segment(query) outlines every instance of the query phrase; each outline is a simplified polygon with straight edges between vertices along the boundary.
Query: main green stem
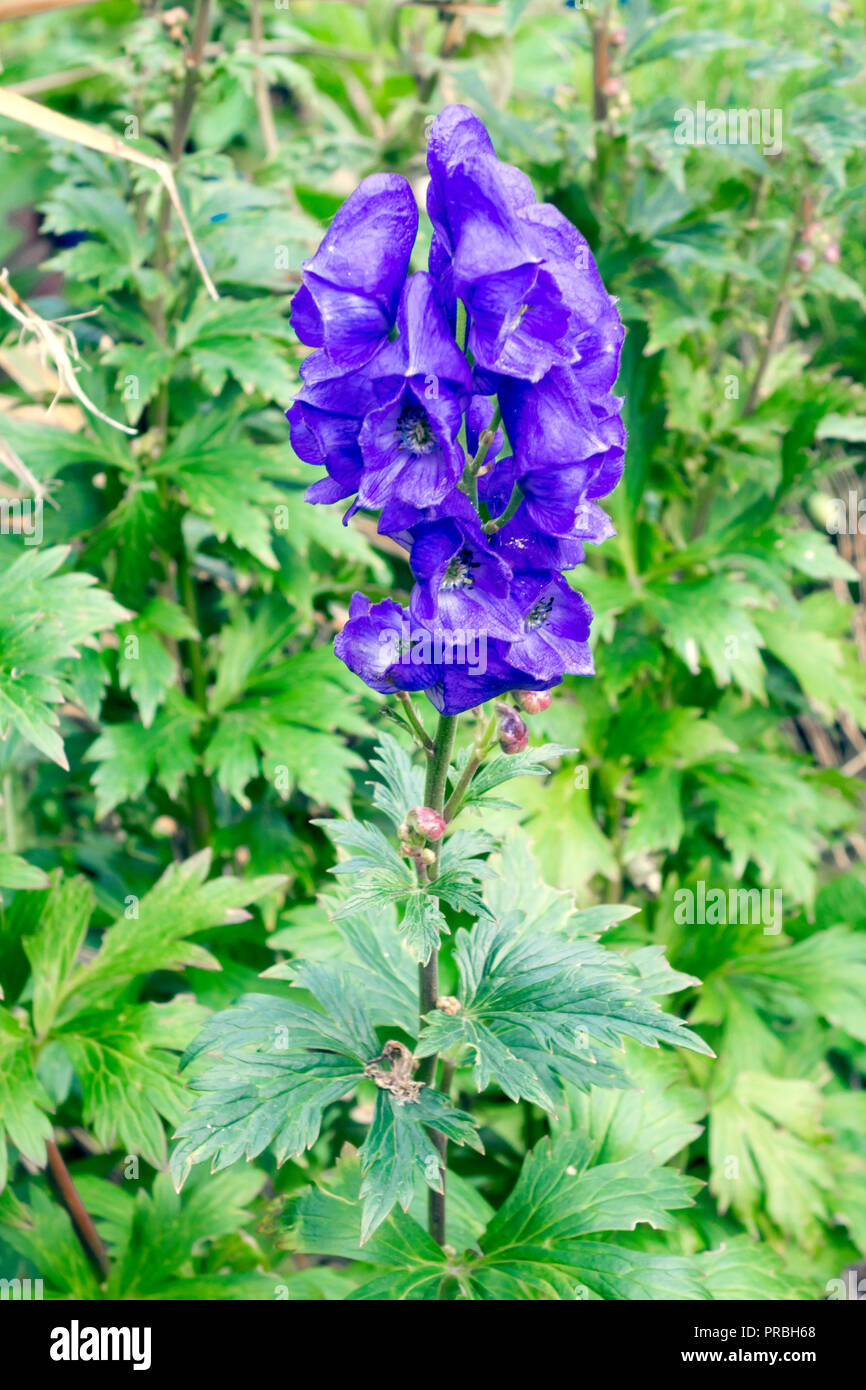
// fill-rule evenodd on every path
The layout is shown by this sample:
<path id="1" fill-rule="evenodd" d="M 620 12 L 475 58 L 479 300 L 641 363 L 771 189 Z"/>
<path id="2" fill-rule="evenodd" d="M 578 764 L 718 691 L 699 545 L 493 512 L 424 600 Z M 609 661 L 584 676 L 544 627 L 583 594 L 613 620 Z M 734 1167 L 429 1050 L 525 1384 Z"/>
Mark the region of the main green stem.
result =
<path id="1" fill-rule="evenodd" d="M 459 716 L 440 715 L 432 752 L 429 758 L 423 803 L 441 815 L 444 809 L 448 777 Z M 445 1174 L 447 1151 L 447 1139 L 437 1131 L 431 1129 L 430 1136 L 440 1156 L 441 1192 L 429 1191 L 429 1233 L 440 1246 L 445 1244 L 446 1216 Z M 426 964 L 419 967 L 419 1012 L 421 1019 L 434 1009 L 439 995 L 438 972 L 438 955 L 434 950 Z M 422 1059 L 419 1069 L 419 1078 L 425 1085 L 433 1085 L 436 1079 L 438 1054 Z M 434 863 L 428 866 L 428 878 L 434 881 L 438 874 L 440 847 L 438 842 L 433 846 L 436 857 Z"/>

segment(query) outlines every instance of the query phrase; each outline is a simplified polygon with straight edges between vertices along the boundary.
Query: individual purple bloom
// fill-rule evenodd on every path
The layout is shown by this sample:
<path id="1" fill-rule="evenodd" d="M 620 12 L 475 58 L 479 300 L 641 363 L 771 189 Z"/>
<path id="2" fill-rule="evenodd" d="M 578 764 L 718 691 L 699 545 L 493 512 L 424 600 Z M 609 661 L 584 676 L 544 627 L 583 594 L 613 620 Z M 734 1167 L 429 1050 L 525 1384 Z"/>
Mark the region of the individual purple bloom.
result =
<path id="1" fill-rule="evenodd" d="M 598 403 L 584 389 L 579 369 L 553 369 L 542 381 L 531 386 L 511 381 L 499 394 L 509 438 L 516 441 L 516 471 L 529 516 L 539 529 L 549 534 L 579 538 L 578 517 L 584 513 L 585 504 L 612 491 L 621 477 L 625 447 L 625 432 L 619 413 L 620 399 L 607 395 Z"/>
<path id="2" fill-rule="evenodd" d="M 536 382 L 553 367 L 567 365 L 581 358 L 583 345 L 601 359 L 617 352 L 619 316 L 602 283 L 585 240 L 554 206 L 536 203 L 532 185 L 524 173 L 498 160 L 484 125 L 464 106 L 448 107 L 433 124 L 428 149 L 428 209 L 435 231 L 429 268 L 441 281 L 448 302 L 463 299 L 470 321 L 468 344 L 480 368 Z"/>
<path id="3" fill-rule="evenodd" d="M 334 502 L 356 493 L 360 482 L 363 461 L 358 438 L 364 417 L 375 403 L 375 394 L 367 367 L 351 373 L 341 373 L 320 353 L 315 353 L 302 366 L 303 387 L 287 414 L 293 448 L 304 462 L 326 467 L 329 476 L 313 484 L 306 493 L 306 501 L 326 503 Z"/>
<path id="4" fill-rule="evenodd" d="M 377 350 L 392 328 L 418 225 L 417 207 L 409 182 L 397 174 L 377 174 L 365 179 L 339 210 L 314 256 L 302 263 L 303 284 L 292 302 L 292 325 L 302 343 L 323 349 L 334 363 L 347 368 L 362 366 Z"/>
<path id="5" fill-rule="evenodd" d="M 520 622 L 520 612 L 509 597 L 511 571 L 508 565 L 492 547 L 476 521 L 447 518 L 414 528 L 410 564 L 416 581 L 410 604 L 411 614 L 434 630 L 442 628 L 467 632 L 483 632 L 493 639 L 511 640 Z"/>
<path id="6" fill-rule="evenodd" d="M 437 287 L 429 275 L 421 272 L 407 280 L 397 318 L 399 336 L 376 357 L 374 368 L 382 404 L 367 415 L 359 439 L 365 467 L 359 488 L 359 505 L 380 508 L 393 498 L 422 507 L 439 503 L 458 483 L 465 465 L 465 454 L 459 442 L 463 408 L 472 388 L 469 366 L 452 338 Z"/>
<path id="7" fill-rule="evenodd" d="M 423 689 L 433 683 L 436 675 L 428 661 L 417 631 L 413 631 L 409 613 L 393 600 L 387 598 L 374 605 L 364 594 L 355 593 L 351 599 L 349 619 L 335 641 L 335 654 L 369 686 L 381 693 L 392 694 L 398 690 L 410 691 Z"/>
<path id="8" fill-rule="evenodd" d="M 522 610 L 522 633 L 507 648 L 507 661 L 540 682 L 548 685 L 565 673 L 591 675 L 594 669 L 592 656 L 588 643 L 592 611 L 586 600 L 572 589 L 561 575 L 540 571 L 529 571 L 514 576 L 511 594 Z"/>

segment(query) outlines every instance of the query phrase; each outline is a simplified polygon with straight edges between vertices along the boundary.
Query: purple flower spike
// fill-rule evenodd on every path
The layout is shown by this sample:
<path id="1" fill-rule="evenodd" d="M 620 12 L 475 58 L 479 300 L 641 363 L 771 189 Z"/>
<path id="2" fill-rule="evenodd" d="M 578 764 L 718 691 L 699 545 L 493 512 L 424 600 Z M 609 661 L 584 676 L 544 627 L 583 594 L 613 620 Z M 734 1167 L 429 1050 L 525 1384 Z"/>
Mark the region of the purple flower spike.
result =
<path id="1" fill-rule="evenodd" d="M 590 607 L 562 576 L 585 560 L 585 547 L 615 534 L 598 501 L 613 490 L 622 472 L 626 445 L 619 398 L 612 395 L 625 331 L 584 239 L 555 206 L 537 203 L 531 182 L 521 171 L 501 161 L 482 122 L 465 106 L 450 106 L 434 122 L 429 143 L 428 207 L 434 230 L 427 273 L 406 274 L 418 220 L 408 183 L 393 175 L 367 178 L 339 212 L 318 251 L 304 266 L 304 284 L 293 302 L 293 322 L 301 340 L 316 348 L 302 367 L 302 388 L 288 413 L 294 449 L 301 458 L 326 470 L 306 494 L 311 501 L 351 500 L 344 522 L 360 507 L 379 510 L 378 530 L 405 548 L 414 583 L 407 607 L 354 595 L 347 624 L 336 640 L 336 654 L 370 686 L 383 694 L 422 690 L 441 713 L 453 715 L 513 692 L 528 692 L 526 708 L 544 708 L 564 673 L 591 674 Z M 498 423 L 490 442 L 480 443 L 495 417 Z M 524 731 L 507 750 L 523 747 Z"/>
<path id="2" fill-rule="evenodd" d="M 398 174 L 376 174 L 363 181 L 338 212 L 315 255 L 302 265 L 303 283 L 292 303 L 292 324 L 302 343 L 324 349 L 331 361 L 345 368 L 362 366 L 376 351 L 391 330 L 417 230 L 418 214 L 410 184 Z"/>

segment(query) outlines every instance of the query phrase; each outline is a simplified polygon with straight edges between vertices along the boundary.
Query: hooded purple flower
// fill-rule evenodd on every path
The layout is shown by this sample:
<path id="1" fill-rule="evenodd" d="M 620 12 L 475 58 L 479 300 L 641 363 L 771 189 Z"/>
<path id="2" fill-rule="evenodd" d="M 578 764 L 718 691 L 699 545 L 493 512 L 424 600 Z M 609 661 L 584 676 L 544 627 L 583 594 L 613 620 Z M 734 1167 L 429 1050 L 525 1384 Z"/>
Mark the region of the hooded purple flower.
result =
<path id="1" fill-rule="evenodd" d="M 510 641 L 520 621 L 520 612 L 509 596 L 511 573 L 509 566 L 492 547 L 476 521 L 444 517 L 441 521 L 424 524 L 414 528 L 410 562 L 416 584 L 410 605 L 412 615 L 437 630 L 441 628 L 471 632 L 485 632 L 490 638 Z"/>
<path id="2" fill-rule="evenodd" d="M 335 654 L 370 687 L 382 693 L 392 694 L 397 690 L 422 690 L 434 682 L 435 673 L 427 660 L 421 641 L 422 634 L 413 631 L 409 613 L 393 600 L 387 598 L 374 605 L 363 593 L 355 593 L 351 599 L 349 620 L 335 640 Z"/>
<path id="3" fill-rule="evenodd" d="M 606 353 L 619 321 L 583 237 L 553 205 L 537 205 L 531 183 L 520 171 L 498 160 L 484 125 L 464 106 L 449 106 L 432 126 L 428 152 L 429 171 L 428 210 L 435 232 L 430 268 L 441 278 L 448 303 L 462 298 L 470 318 L 469 347 L 481 368 L 536 382 L 553 367 L 567 365 L 579 359 L 582 342 L 597 344 L 595 352 Z"/>
<path id="4" fill-rule="evenodd" d="M 530 518 L 544 533 L 580 538 L 578 517 L 584 517 L 586 504 L 612 491 L 622 474 L 626 436 L 619 413 L 620 399 L 609 395 L 595 401 L 586 389 L 579 368 L 557 368 L 546 375 L 543 380 L 530 386 L 515 382 L 504 384 L 499 396 L 509 437 L 515 441 L 516 472 Z"/>
<path id="5" fill-rule="evenodd" d="M 328 476 L 313 484 L 306 493 L 306 500 L 315 503 L 332 503 L 354 494 L 359 486 L 363 464 L 358 438 L 364 417 L 377 401 L 368 367 L 344 374 L 328 360 L 324 353 L 316 352 L 302 366 L 303 388 L 287 413 L 294 450 L 305 463 L 326 466 Z"/>
<path id="6" fill-rule="evenodd" d="M 512 593 L 522 612 L 521 632 L 507 649 L 507 661 L 537 680 L 548 685 L 559 679 L 564 672 L 585 675 L 593 674 L 593 659 L 588 644 L 592 612 L 586 600 L 572 589 L 561 575 L 529 570 L 514 577 Z"/>
<path id="7" fill-rule="evenodd" d="M 303 284 L 292 302 L 292 324 L 299 339 L 310 346 L 323 348 L 330 360 L 345 368 L 361 367 L 375 352 L 391 330 L 417 230 L 418 212 L 410 184 L 398 174 L 377 174 L 365 179 L 338 211 L 315 255 L 302 264 Z"/>
<path id="8" fill-rule="evenodd" d="M 458 440 L 464 406 L 472 389 L 469 365 L 451 336 L 440 295 L 431 276 L 421 272 L 408 278 L 397 315 L 398 337 L 379 353 L 371 366 L 381 404 L 366 416 L 359 439 L 364 465 L 358 496 L 360 506 L 381 507 L 394 498 L 421 507 L 438 504 L 457 485 L 465 465 L 465 454 Z"/>

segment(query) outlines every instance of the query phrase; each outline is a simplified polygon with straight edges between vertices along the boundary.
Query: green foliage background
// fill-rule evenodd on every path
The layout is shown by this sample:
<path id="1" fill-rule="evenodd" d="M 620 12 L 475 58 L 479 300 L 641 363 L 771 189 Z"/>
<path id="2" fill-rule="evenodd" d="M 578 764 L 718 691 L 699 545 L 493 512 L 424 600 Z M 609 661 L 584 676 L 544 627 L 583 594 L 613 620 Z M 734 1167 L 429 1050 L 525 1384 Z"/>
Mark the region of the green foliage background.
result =
<path id="1" fill-rule="evenodd" d="M 668 951 L 675 1010 L 716 1052 L 628 1053 L 641 1090 L 574 1092 L 547 1148 L 544 1111 L 494 1090 L 472 1105 L 487 1151 L 454 1150 L 453 1237 L 472 1247 L 488 1226 L 472 1297 L 640 1297 L 815 1298 L 866 1250 L 866 889 L 862 791 L 866 713 L 863 533 L 827 531 L 832 499 L 861 493 L 866 411 L 862 372 L 866 179 L 862 21 L 844 1 L 725 6 L 690 0 L 675 11 L 640 0 L 582 12 L 549 0 L 509 0 L 448 9 L 389 1 L 217 6 L 200 65 L 190 68 L 157 7 L 117 1 L 0 23 L 3 87 L 103 129 L 150 155 L 176 154 L 180 196 L 221 298 L 209 300 L 179 224 L 152 172 L 0 117 L 0 259 L 17 294 L 45 320 L 69 317 L 89 401 L 136 432 L 127 435 L 76 402 L 0 303 L 0 499 L 46 491 L 41 545 L 0 534 L 0 889 L 0 1277 L 43 1277 L 47 1296 L 150 1298 L 414 1298 L 443 1280 L 436 1247 L 393 1219 L 351 1265 L 298 1252 L 357 1255 L 357 1231 L 334 1232 L 340 1196 L 353 1191 L 373 1105 L 336 1101 L 310 1154 L 277 1167 L 271 1151 L 210 1177 L 199 1168 L 178 1196 L 167 1173 L 168 1140 L 190 1104 L 177 1058 L 208 1018 L 247 991 L 285 999 L 287 961 L 324 961 L 346 950 L 324 901 L 335 850 L 318 817 L 373 814 L 367 768 L 385 712 L 329 652 L 353 590 L 403 597 L 411 583 L 405 560 L 366 523 L 302 505 L 309 469 L 291 454 L 284 420 L 302 355 L 286 316 L 301 262 L 358 179 L 381 168 L 405 171 L 423 193 L 425 120 L 450 100 L 469 101 L 487 121 L 495 142 L 587 235 L 628 327 L 620 381 L 630 434 L 625 477 L 612 502 L 618 534 L 571 577 L 595 607 L 596 679 L 568 678 L 532 738 L 579 751 L 555 758 L 551 776 L 521 778 L 476 824 L 507 838 L 506 864 L 518 897 L 532 851 L 556 906 L 632 903 L 635 915 L 599 912 L 608 947 Z M 520 1206 L 545 1162 L 569 1176 L 538 1223 L 573 1217 L 556 1271 L 529 1291 L 494 1252 L 520 1247 Z M 677 109 L 698 103 L 782 111 L 784 152 L 768 157 L 758 145 L 686 146 L 674 141 Z M 699 885 L 781 893 L 783 926 L 678 922 L 677 891 Z M 94 1270 L 44 1170 L 52 1133 L 110 1254 L 107 1276 Z M 613 88 L 594 91 L 590 20 L 626 34 L 609 48 Z M 634 1174 L 654 1171 L 652 1199 L 630 1197 Z"/>

